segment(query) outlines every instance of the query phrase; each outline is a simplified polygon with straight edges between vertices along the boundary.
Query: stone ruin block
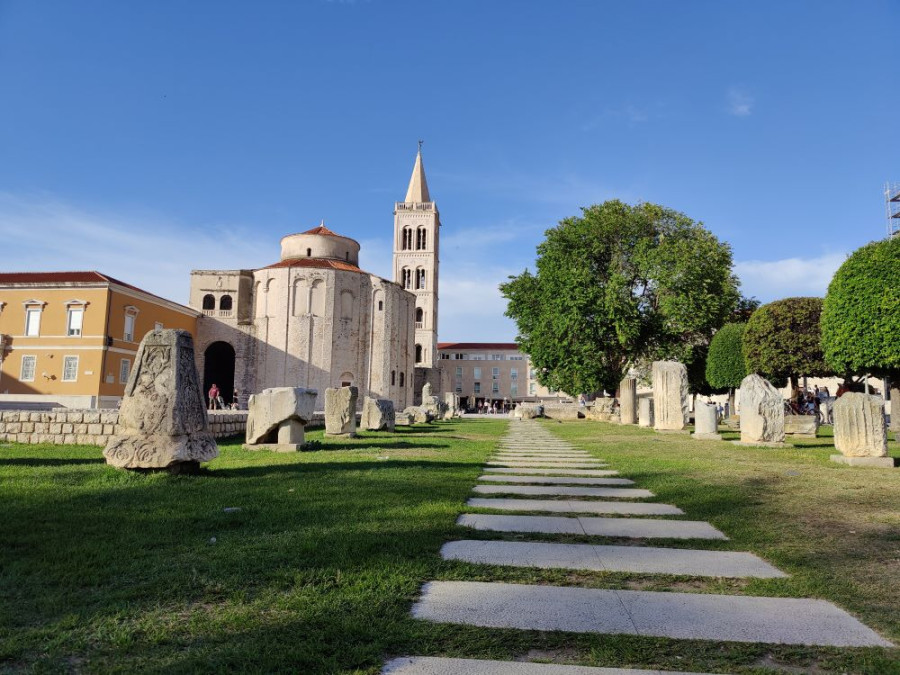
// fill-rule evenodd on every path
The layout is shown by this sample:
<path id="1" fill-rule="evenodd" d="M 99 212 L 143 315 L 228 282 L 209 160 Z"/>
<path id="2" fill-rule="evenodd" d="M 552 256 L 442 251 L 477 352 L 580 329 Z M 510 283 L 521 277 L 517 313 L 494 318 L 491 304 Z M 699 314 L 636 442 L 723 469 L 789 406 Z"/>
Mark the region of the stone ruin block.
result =
<path id="1" fill-rule="evenodd" d="M 673 361 L 657 361 L 652 364 L 653 397 L 654 401 L 654 428 L 659 431 L 681 431 L 686 428 L 689 418 L 688 383 L 687 370 L 683 363 Z"/>
<path id="2" fill-rule="evenodd" d="M 352 437 L 356 435 L 357 422 L 356 417 L 356 411 L 358 395 L 358 389 L 354 386 L 335 388 L 327 388 L 325 394 L 325 434 L 331 436 L 340 435 Z"/>
<path id="3" fill-rule="evenodd" d="M 638 399 L 638 425 L 642 427 L 653 427 L 654 423 L 654 417 L 653 398 L 649 396 L 645 396 Z"/>
<path id="4" fill-rule="evenodd" d="M 371 431 L 377 431 L 381 430 L 394 431 L 395 425 L 395 415 L 393 402 L 390 400 L 365 397 L 364 400 L 361 419 L 360 423 L 363 429 Z"/>
<path id="5" fill-rule="evenodd" d="M 404 409 L 403 413 L 412 419 L 410 423 L 419 424 L 431 423 L 435 418 L 433 412 L 430 410 L 420 406 L 411 406 Z"/>
<path id="6" fill-rule="evenodd" d="M 197 377 L 192 336 L 188 331 L 165 329 L 148 332 L 141 341 L 136 358 L 136 363 L 129 377 L 119 411 L 117 434 L 109 439 L 104 451 L 107 463 L 118 468 L 135 469 L 191 470 L 219 455 L 217 445 L 209 429 L 204 398 Z"/>
<path id="7" fill-rule="evenodd" d="M 461 416 L 460 396 L 453 392 L 445 392 L 444 397 L 444 419 L 450 419 Z"/>
<path id="8" fill-rule="evenodd" d="M 617 402 L 615 398 L 596 398 L 590 406 L 584 409 L 585 418 L 597 421 L 612 422 L 619 422 L 619 412 L 617 406 Z"/>
<path id="9" fill-rule="evenodd" d="M 295 451 L 301 449 L 304 443 L 304 428 L 313 418 L 317 390 L 301 388 L 280 387 L 267 389 L 250 397 L 248 405 L 249 411 L 246 428 L 247 449 L 268 449 L 278 451 Z"/>
<path id="10" fill-rule="evenodd" d="M 634 425 L 638 423 L 637 394 L 637 380 L 632 377 L 625 377 L 620 384 L 619 409 L 619 420 L 622 425 Z"/>
<path id="11" fill-rule="evenodd" d="M 785 439 L 784 420 L 784 400 L 780 392 L 769 382 L 757 374 L 750 374 L 742 380 L 740 387 L 741 415 L 740 419 L 741 443 L 757 445 L 782 445 Z"/>
<path id="12" fill-rule="evenodd" d="M 695 431 L 692 435 L 692 438 L 698 440 L 722 440 L 722 436 L 718 432 L 718 417 L 716 405 L 702 401 L 699 397 L 695 397 L 695 404 L 694 412 L 695 420 Z"/>
<path id="13" fill-rule="evenodd" d="M 543 406 L 539 404 L 518 403 L 515 407 L 513 411 L 510 412 L 510 416 L 519 419 L 531 419 L 543 416 Z"/>
<path id="14" fill-rule="evenodd" d="M 834 437 L 835 447 L 842 454 L 831 456 L 833 461 L 854 465 L 893 467 L 895 462 L 887 453 L 887 429 L 883 399 L 879 396 L 869 395 L 861 393 L 846 393 L 836 400 L 833 408 L 834 422 Z"/>
<path id="15" fill-rule="evenodd" d="M 785 434 L 806 438 L 815 438 L 819 427 L 819 415 L 803 415 L 785 414 Z"/>
<path id="16" fill-rule="evenodd" d="M 409 426 L 413 424 L 415 420 L 415 416 L 411 413 L 407 411 L 408 409 L 402 410 L 404 411 L 395 412 L 395 426 Z"/>

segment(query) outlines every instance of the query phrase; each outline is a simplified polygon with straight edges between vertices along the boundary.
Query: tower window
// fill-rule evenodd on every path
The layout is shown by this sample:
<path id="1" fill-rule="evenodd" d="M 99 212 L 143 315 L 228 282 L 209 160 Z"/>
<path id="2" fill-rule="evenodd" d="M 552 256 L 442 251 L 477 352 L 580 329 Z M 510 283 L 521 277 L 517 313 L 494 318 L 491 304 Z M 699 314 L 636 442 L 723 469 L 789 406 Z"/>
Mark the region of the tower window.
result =
<path id="1" fill-rule="evenodd" d="M 415 362 L 417 363 L 421 363 L 422 361 L 422 347 L 420 344 L 416 344 L 415 347 Z"/>
<path id="2" fill-rule="evenodd" d="M 408 268 L 403 268 L 401 275 L 401 284 L 403 288 L 408 289 L 412 288 L 412 271 Z"/>
<path id="3" fill-rule="evenodd" d="M 415 314 L 416 328 L 424 328 L 424 313 L 422 308 L 417 308 Z"/>
<path id="4" fill-rule="evenodd" d="M 393 386 L 395 385 L 396 375 L 396 371 L 391 370 L 391 386 Z"/>
<path id="5" fill-rule="evenodd" d="M 202 304 L 202 310 L 211 310 L 215 309 L 215 298 L 212 294 L 208 294 L 203 297 Z"/>
<path id="6" fill-rule="evenodd" d="M 416 250 L 422 250 L 426 249 L 426 229 L 421 227 L 417 229 L 416 236 Z"/>
<path id="7" fill-rule="evenodd" d="M 307 257 L 311 257 L 312 250 L 310 249 L 312 248 L 307 248 L 306 253 Z"/>
<path id="8" fill-rule="evenodd" d="M 400 373 L 399 386 L 401 387 L 405 386 L 404 385 L 405 374 L 402 372 Z"/>
<path id="9" fill-rule="evenodd" d="M 416 270 L 415 288 L 421 290 L 426 288 L 425 281 L 426 271 L 420 268 Z"/>
<path id="10" fill-rule="evenodd" d="M 220 298 L 219 305 L 219 310 L 230 311 L 233 305 L 232 302 L 232 297 L 229 295 L 224 295 Z"/>
<path id="11" fill-rule="evenodd" d="M 402 230 L 401 250 L 412 250 L 412 232 L 411 228 L 407 227 Z"/>
<path id="12" fill-rule="evenodd" d="M 378 301 L 378 310 L 381 311 L 383 310 L 383 301 Z"/>

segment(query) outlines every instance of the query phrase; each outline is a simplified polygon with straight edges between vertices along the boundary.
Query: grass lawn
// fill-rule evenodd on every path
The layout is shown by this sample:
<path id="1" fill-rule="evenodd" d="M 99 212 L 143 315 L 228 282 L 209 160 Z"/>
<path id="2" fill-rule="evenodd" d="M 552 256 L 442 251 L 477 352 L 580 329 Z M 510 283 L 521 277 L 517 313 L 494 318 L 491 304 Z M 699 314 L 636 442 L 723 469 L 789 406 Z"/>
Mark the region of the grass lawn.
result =
<path id="1" fill-rule="evenodd" d="M 686 511 L 685 519 L 709 520 L 732 538 L 727 542 L 703 543 L 702 547 L 754 551 L 793 576 L 782 580 L 731 581 L 605 573 L 573 573 L 491 567 L 440 561 L 440 544 L 451 538 L 521 538 L 500 533 L 476 533 L 454 525 L 484 460 L 508 424 L 503 420 L 464 420 L 339 441 L 308 433 L 322 444 L 320 451 L 285 455 L 243 452 L 238 444 L 220 446 L 223 453 L 202 476 L 134 474 L 107 468 L 97 447 L 0 446 L 0 671 L 68 672 L 221 671 L 377 674 L 385 658 L 405 654 L 541 659 L 607 666 L 649 667 L 714 672 L 769 672 L 778 665 L 809 672 L 900 673 L 900 650 L 802 648 L 617 636 L 574 635 L 428 624 L 410 619 L 409 608 L 424 581 L 435 579 L 502 580 L 615 588 L 637 588 L 826 598 L 835 602 L 900 645 L 900 471 L 851 468 L 828 462 L 830 438 L 783 450 L 746 448 L 594 422 L 544 423 L 552 432 L 609 460 L 612 466 Z M 697 544 L 653 540 L 654 546 Z"/>

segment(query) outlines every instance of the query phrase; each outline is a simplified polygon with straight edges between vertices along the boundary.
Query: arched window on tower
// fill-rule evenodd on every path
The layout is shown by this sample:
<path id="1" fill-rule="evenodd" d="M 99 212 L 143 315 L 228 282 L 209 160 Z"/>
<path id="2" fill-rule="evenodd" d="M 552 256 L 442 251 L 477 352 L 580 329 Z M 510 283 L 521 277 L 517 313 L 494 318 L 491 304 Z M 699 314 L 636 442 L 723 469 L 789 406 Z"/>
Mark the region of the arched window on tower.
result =
<path id="1" fill-rule="evenodd" d="M 402 371 L 400 374 L 399 381 L 399 386 L 402 387 L 404 386 L 405 375 Z"/>
<path id="2" fill-rule="evenodd" d="M 233 303 L 232 296 L 228 295 L 224 295 L 220 298 L 219 305 L 219 309 L 224 311 L 228 311 L 232 310 Z"/>
<path id="3" fill-rule="evenodd" d="M 416 250 L 426 250 L 426 236 L 427 232 L 425 228 L 421 227 L 417 229 L 416 238 Z"/>
<path id="4" fill-rule="evenodd" d="M 390 380 L 391 386 L 394 386 L 395 384 L 396 379 L 395 374 L 396 376 L 396 372 L 392 370 L 391 372 L 391 376 Z"/>
<path id="5" fill-rule="evenodd" d="M 424 328 L 424 313 L 422 308 L 417 308 L 415 314 L 416 328 Z"/>
<path id="6" fill-rule="evenodd" d="M 401 250 L 412 250 L 412 228 L 406 227 L 402 231 Z"/>
<path id="7" fill-rule="evenodd" d="M 403 268 L 401 274 L 401 284 L 404 289 L 408 289 L 412 288 L 412 271 L 408 268 Z"/>
<path id="8" fill-rule="evenodd" d="M 426 271 L 420 268 L 416 270 L 415 283 L 415 288 L 419 290 L 424 290 L 426 286 L 425 281 L 426 275 Z"/>
<path id="9" fill-rule="evenodd" d="M 420 344 L 416 344 L 415 347 L 415 362 L 417 363 L 421 363 L 422 361 L 422 347 Z"/>
<path id="10" fill-rule="evenodd" d="M 215 298 L 212 294 L 208 294 L 203 297 L 202 302 L 202 310 L 215 310 Z"/>
<path id="11" fill-rule="evenodd" d="M 306 251 L 306 253 L 307 257 L 311 257 L 312 252 L 311 248 L 307 248 Z"/>

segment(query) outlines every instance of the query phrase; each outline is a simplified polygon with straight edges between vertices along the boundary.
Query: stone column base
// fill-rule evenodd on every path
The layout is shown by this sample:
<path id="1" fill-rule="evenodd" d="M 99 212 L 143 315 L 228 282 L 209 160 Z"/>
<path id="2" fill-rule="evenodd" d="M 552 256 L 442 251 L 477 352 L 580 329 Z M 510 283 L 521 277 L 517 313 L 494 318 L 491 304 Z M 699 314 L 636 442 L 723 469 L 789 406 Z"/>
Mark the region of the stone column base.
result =
<path id="1" fill-rule="evenodd" d="M 830 460 L 837 463 L 845 464 L 851 466 L 873 467 L 886 468 L 893 468 L 899 465 L 894 457 L 852 457 L 841 455 L 831 455 Z"/>

